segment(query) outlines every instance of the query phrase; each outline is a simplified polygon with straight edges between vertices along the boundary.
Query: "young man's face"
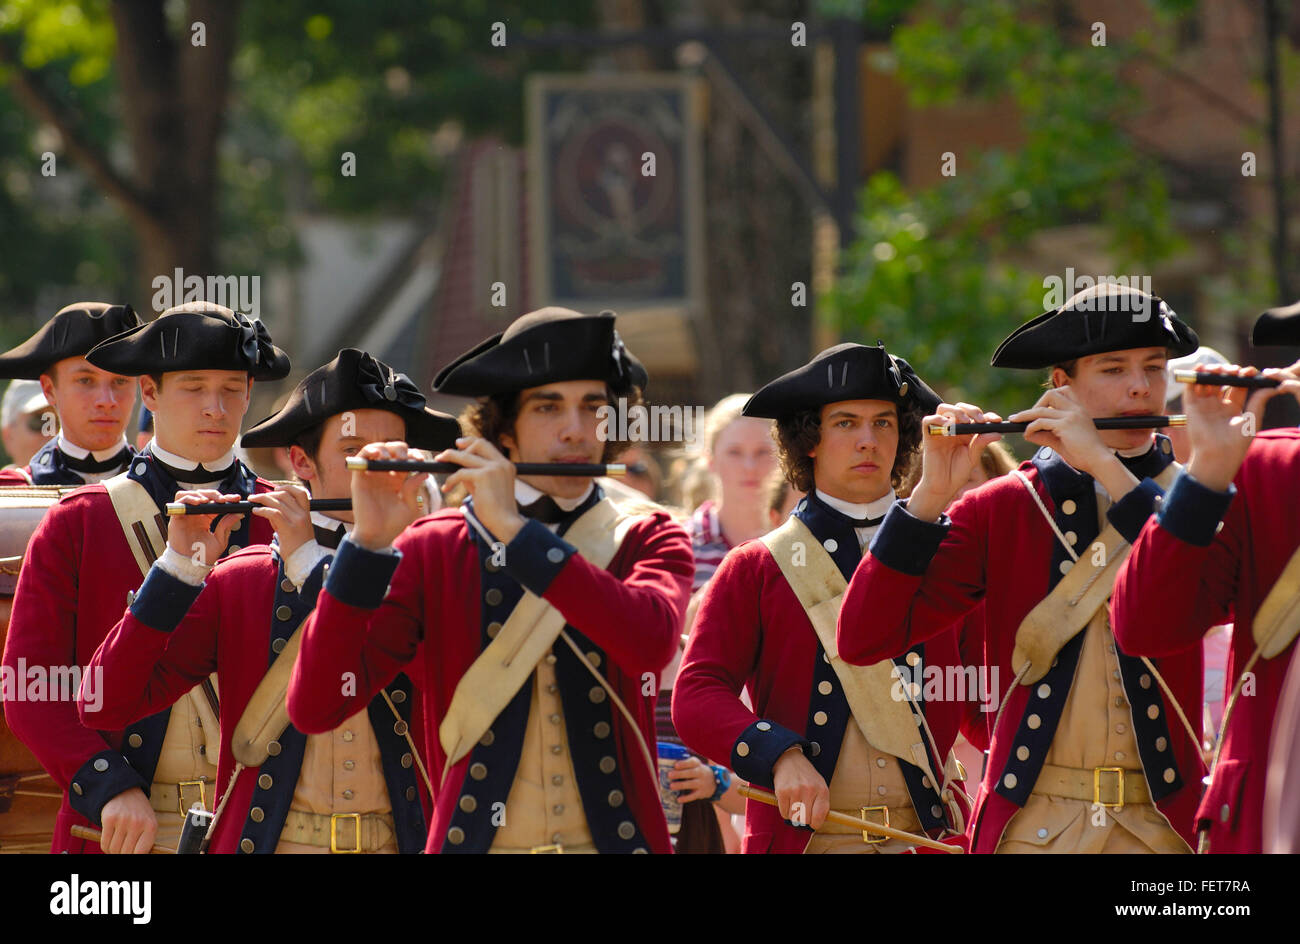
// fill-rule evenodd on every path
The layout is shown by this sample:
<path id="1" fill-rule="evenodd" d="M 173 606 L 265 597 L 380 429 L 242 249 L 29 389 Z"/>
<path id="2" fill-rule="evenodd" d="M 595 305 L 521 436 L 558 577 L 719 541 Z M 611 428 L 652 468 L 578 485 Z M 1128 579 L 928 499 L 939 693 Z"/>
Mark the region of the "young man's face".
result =
<path id="1" fill-rule="evenodd" d="M 891 475 L 898 447 L 900 431 L 897 406 L 891 402 L 880 400 L 852 400 L 829 404 L 821 408 L 820 441 L 808 454 L 814 459 L 814 481 L 819 490 L 833 497 L 856 503 L 865 503 L 884 497 L 891 489 Z"/>
<path id="2" fill-rule="evenodd" d="M 604 382 L 578 380 L 554 383 L 521 391 L 519 409 L 512 434 L 502 434 L 501 441 L 507 455 L 513 462 L 584 463 L 600 463 L 606 444 L 596 436 L 600 420 L 598 410 L 609 403 Z M 578 498 L 587 488 L 592 479 L 584 477 L 549 477 L 529 476 L 524 481 L 549 494 L 563 498 Z"/>
<path id="3" fill-rule="evenodd" d="M 193 461 L 208 462 L 220 459 L 233 447 L 250 401 L 252 381 L 245 371 L 198 370 L 163 373 L 161 390 L 148 375 L 139 379 L 145 406 L 154 414 L 155 436 L 163 449 Z"/>
<path id="4" fill-rule="evenodd" d="M 1167 351 L 1162 347 L 1150 347 L 1092 355 L 1078 359 L 1074 377 L 1069 377 L 1060 367 L 1053 369 L 1052 380 L 1054 386 L 1069 385 L 1090 416 L 1095 418 L 1134 415 L 1154 415 L 1162 413 L 1167 383 L 1166 367 Z M 1135 449 L 1151 441 L 1152 429 L 1102 431 L 1099 435 L 1104 444 L 1114 450 Z"/>
<path id="5" fill-rule="evenodd" d="M 91 365 L 83 356 L 59 360 L 39 379 L 46 399 L 57 412 L 65 438 L 75 445 L 93 451 L 109 450 L 121 442 L 127 424 L 132 417 L 135 400 L 135 380 L 131 377 L 108 372 Z"/>
<path id="6" fill-rule="evenodd" d="M 320 444 L 314 460 L 298 445 L 290 447 L 289 454 L 294 474 L 303 481 L 309 483 L 313 498 L 326 499 L 351 498 L 351 473 L 345 466 L 346 458 L 354 455 L 368 443 L 399 441 L 406 439 L 405 422 L 393 412 L 376 409 L 359 409 L 332 416 L 325 422 Z M 354 521 L 353 512 L 326 512 L 330 517 L 350 523 Z"/>

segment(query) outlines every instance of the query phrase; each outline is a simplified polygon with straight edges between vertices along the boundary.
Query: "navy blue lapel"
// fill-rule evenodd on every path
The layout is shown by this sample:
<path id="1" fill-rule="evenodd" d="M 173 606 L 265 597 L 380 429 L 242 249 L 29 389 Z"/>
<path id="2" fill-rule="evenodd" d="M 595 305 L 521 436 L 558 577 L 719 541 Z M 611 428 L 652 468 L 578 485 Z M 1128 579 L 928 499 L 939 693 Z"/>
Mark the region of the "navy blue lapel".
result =
<path id="1" fill-rule="evenodd" d="M 861 558 L 861 552 L 852 519 L 820 500 L 815 492 L 811 492 L 796 505 L 793 515 L 806 525 L 815 537 L 830 554 L 846 581 L 850 580 Z"/>
<path id="2" fill-rule="evenodd" d="M 29 466 L 33 483 L 37 485 L 70 485 L 77 486 L 85 484 L 84 478 L 78 473 L 67 467 L 64 454 L 56 448 L 57 438 L 48 441 L 32 457 Z"/>

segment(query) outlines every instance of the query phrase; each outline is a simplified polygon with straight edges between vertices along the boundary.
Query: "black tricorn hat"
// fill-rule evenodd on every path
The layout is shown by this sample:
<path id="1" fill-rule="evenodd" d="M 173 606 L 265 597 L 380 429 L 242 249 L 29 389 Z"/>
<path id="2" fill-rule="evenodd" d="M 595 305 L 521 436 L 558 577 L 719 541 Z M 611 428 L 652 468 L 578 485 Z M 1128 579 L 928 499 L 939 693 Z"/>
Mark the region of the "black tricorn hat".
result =
<path id="1" fill-rule="evenodd" d="M 608 310 L 592 316 L 560 307 L 547 307 L 521 316 L 502 333 L 489 338 L 442 369 L 434 379 L 434 390 L 444 394 L 477 397 L 508 393 L 552 383 L 574 380 L 601 380 L 609 383 L 617 393 L 635 386 L 644 389 L 649 378 L 642 364 L 629 353 L 614 327 L 615 314 Z"/>
<path id="2" fill-rule="evenodd" d="M 274 344 L 263 323 L 213 303 L 196 301 L 167 309 L 154 321 L 132 328 L 102 342 L 89 352 L 87 359 L 97 367 L 126 375 L 158 374 L 186 370 L 218 370 L 245 371 L 255 380 L 277 380 L 286 377 L 291 367 L 288 355 Z"/>
<path id="3" fill-rule="evenodd" d="M 129 304 L 116 305 L 100 302 L 80 302 L 63 307 L 30 338 L 11 350 L 0 355 L 0 379 L 37 379 L 57 362 L 67 358 L 84 356 L 102 341 L 142 324 L 141 319 Z"/>
<path id="4" fill-rule="evenodd" d="M 821 352 L 807 364 L 779 377 L 760 388 L 746 403 L 742 412 L 745 416 L 780 419 L 805 409 L 817 409 L 829 403 L 851 400 L 886 400 L 896 403 L 900 409 L 917 406 L 927 415 L 937 407 L 942 399 L 922 381 L 906 360 L 887 353 L 880 342 L 874 347 L 853 343 L 842 343 Z"/>
<path id="5" fill-rule="evenodd" d="M 363 351 L 346 347 L 332 361 L 308 374 L 296 387 L 280 410 L 259 422 L 242 435 L 241 446 L 245 448 L 290 446 L 301 433 L 335 415 L 358 409 L 381 409 L 394 413 L 406 422 L 406 442 L 418 448 L 440 450 L 451 447 L 461 431 L 458 421 L 452 416 L 427 408 L 425 397 L 408 377 Z"/>
<path id="6" fill-rule="evenodd" d="M 1074 295 L 1061 307 L 1045 313 L 1020 326 L 999 345 L 991 360 L 991 367 L 1042 369 L 1090 355 L 1122 350 L 1165 346 L 1174 358 L 1192 353 L 1200 346 L 1197 334 L 1158 297 L 1126 286 L 1104 282 Z"/>
<path id="7" fill-rule="evenodd" d="M 1257 320 L 1252 329 L 1251 343 L 1256 346 L 1300 346 L 1300 300 L 1290 306 L 1270 309 L 1264 312 Z"/>

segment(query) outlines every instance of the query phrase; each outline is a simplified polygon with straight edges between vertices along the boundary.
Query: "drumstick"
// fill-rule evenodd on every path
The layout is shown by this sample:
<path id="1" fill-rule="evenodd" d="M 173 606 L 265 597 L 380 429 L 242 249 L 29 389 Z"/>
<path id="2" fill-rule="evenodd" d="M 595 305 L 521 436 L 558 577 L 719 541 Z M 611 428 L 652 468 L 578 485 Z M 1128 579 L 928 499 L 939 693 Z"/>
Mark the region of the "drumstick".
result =
<path id="1" fill-rule="evenodd" d="M 855 818 L 846 814 L 832 810 L 827 813 L 827 821 L 856 830 L 867 831 L 894 839 L 898 839 L 946 853 L 961 854 L 964 850 L 957 846 L 952 846 L 924 836 Z M 745 784 L 740 784 L 737 792 L 742 796 L 773 806 L 779 805 L 773 793 Z"/>
<path id="2" fill-rule="evenodd" d="M 102 832 L 95 828 L 79 825 L 72 825 L 70 828 L 70 833 L 72 837 L 100 842 L 102 837 Z M 175 854 L 175 850 L 166 847 L 155 843 L 150 850 L 150 854 Z"/>
<path id="3" fill-rule="evenodd" d="M 1240 376 L 1225 375 L 1209 372 L 1202 372 L 1191 370 L 1176 370 L 1174 374 L 1174 381 L 1179 383 L 1215 386 L 1224 386 L 1253 389 L 1265 389 L 1279 387 L 1282 381 L 1274 377 L 1252 376 L 1248 377 Z"/>
<path id="4" fill-rule="evenodd" d="M 166 512 L 168 516 L 199 515 L 252 512 L 255 508 L 264 508 L 268 506 L 248 501 L 237 501 L 233 502 L 210 502 L 190 504 L 179 502 L 170 502 L 166 504 Z M 352 498 L 343 499 L 313 499 L 308 503 L 311 511 L 352 511 Z"/>
<path id="5" fill-rule="evenodd" d="M 1092 419 L 1097 430 L 1137 429 L 1172 427 L 1181 427 L 1186 425 L 1186 415 L 1150 415 L 1144 416 L 1109 417 Z M 933 436 L 954 436 L 995 432 L 1000 433 L 1022 433 L 1030 426 L 1030 421 L 1018 422 L 965 423 L 947 424 L 928 424 L 927 433 Z"/>
<path id="6" fill-rule="evenodd" d="M 516 475 L 593 477 L 606 476 L 621 476 L 631 472 L 643 471 L 645 467 L 629 466 L 619 463 L 603 464 L 569 463 L 516 463 Z M 347 469 L 366 471 L 391 471 L 422 472 L 441 474 L 458 472 L 467 467 L 456 463 L 415 460 L 373 460 L 351 455 L 345 459 Z"/>

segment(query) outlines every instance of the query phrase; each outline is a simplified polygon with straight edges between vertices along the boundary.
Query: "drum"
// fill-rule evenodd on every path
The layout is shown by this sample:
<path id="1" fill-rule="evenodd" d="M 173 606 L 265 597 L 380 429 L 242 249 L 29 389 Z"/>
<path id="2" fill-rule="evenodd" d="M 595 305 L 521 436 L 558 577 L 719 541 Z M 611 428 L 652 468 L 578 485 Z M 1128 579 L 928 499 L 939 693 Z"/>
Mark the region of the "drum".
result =
<path id="1" fill-rule="evenodd" d="M 49 853 L 52 843 L 55 822 L 62 800 L 62 791 L 45 772 L 37 760 L 0 719 L 0 853 L 36 852 Z M 66 486 L 0 488 L 0 652 L 4 647 L 18 574 L 30 539 L 46 510 L 71 489 Z M 13 684 L 22 684 L 22 679 L 13 679 Z"/>

